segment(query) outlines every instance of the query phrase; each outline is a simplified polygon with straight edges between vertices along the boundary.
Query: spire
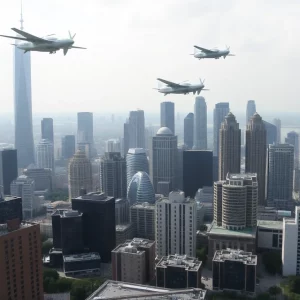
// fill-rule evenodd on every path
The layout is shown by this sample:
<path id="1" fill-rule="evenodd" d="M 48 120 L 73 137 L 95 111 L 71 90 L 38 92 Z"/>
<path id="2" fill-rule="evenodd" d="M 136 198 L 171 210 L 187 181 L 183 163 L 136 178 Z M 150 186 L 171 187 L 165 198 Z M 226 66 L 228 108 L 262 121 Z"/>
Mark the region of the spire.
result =
<path id="1" fill-rule="evenodd" d="M 23 13 L 22 0 L 21 1 L 21 14 L 20 25 L 21 23 L 20 29 L 23 30 L 23 21 L 24 23 L 23 17 Z"/>

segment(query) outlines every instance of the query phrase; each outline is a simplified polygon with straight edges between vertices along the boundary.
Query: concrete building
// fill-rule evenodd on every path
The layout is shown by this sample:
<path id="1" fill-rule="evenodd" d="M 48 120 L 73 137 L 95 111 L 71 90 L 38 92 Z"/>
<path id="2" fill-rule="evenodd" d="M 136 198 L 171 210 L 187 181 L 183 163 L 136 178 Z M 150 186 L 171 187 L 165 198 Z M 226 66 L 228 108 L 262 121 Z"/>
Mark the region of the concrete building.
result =
<path id="1" fill-rule="evenodd" d="M 150 285 L 145 285 L 129 284 L 125 282 L 115 281 L 108 280 L 102 285 L 91 295 L 86 300 L 93 300 L 115 298 L 120 298 L 120 297 L 124 300 L 130 299 L 137 298 L 141 300 L 148 300 L 153 297 L 157 300 L 175 299 L 188 300 L 192 299 L 199 300 L 205 300 L 206 294 L 206 290 L 191 288 L 193 289 L 185 289 L 173 290 L 148 286 Z"/>
<path id="2" fill-rule="evenodd" d="M 18 169 L 17 154 L 17 150 L 15 149 L 11 149 L 5 148 L 0 150 L 0 180 L 1 192 L 5 194 L 5 195 L 9 195 L 11 194 L 10 190 L 10 186 L 13 180 L 15 180 L 18 176 Z"/>
<path id="3" fill-rule="evenodd" d="M 41 139 L 44 139 L 49 140 L 54 146 L 54 141 L 53 124 L 53 119 L 51 118 L 43 118 L 41 121 Z"/>
<path id="4" fill-rule="evenodd" d="M 277 142 L 277 127 L 275 125 L 265 121 L 263 121 L 267 134 L 267 145 L 272 144 L 276 144 Z"/>
<path id="5" fill-rule="evenodd" d="M 278 209 L 287 209 L 292 198 L 293 186 L 294 155 L 294 148 L 292 145 L 284 144 L 278 144 L 276 145 L 269 145 L 268 152 L 267 187 L 267 196 L 268 206 L 276 207 Z"/>
<path id="6" fill-rule="evenodd" d="M 257 256 L 249 252 L 238 250 L 226 249 L 228 250 L 216 250 L 213 260 L 213 290 L 223 291 L 226 290 L 241 292 L 245 292 L 253 294 L 256 292 L 256 276 Z"/>
<path id="7" fill-rule="evenodd" d="M 145 172 L 137 172 L 132 178 L 128 186 L 127 197 L 131 205 L 135 204 L 137 202 L 141 203 L 146 202 L 150 203 L 151 204 L 155 204 L 155 194 L 153 186 L 149 177 L 147 173 Z"/>
<path id="8" fill-rule="evenodd" d="M 212 222 L 213 218 L 213 213 L 214 209 L 213 206 L 214 192 L 214 188 L 212 187 L 206 187 L 206 186 L 198 190 L 195 196 L 195 201 L 203 206 L 204 210 L 204 221 L 207 222 Z"/>
<path id="9" fill-rule="evenodd" d="M 115 200 L 115 221 L 116 225 L 126 224 L 129 223 L 130 216 L 129 213 L 129 201 L 125 198 L 119 198 Z"/>
<path id="10" fill-rule="evenodd" d="M 52 171 L 51 169 L 39 168 L 27 168 L 29 169 L 24 169 L 23 174 L 27 176 L 29 178 L 35 181 L 35 191 L 42 191 L 47 190 L 51 193 L 53 185 L 52 175 Z"/>
<path id="11" fill-rule="evenodd" d="M 241 157 L 241 131 L 234 115 L 230 112 L 225 118 L 225 121 L 221 125 L 219 141 L 219 180 L 225 180 L 227 173 L 240 173 Z"/>
<path id="12" fill-rule="evenodd" d="M 145 149 L 141 148 L 133 148 L 129 149 L 127 154 L 126 156 L 126 160 L 127 180 L 127 187 L 135 174 L 140 171 L 149 174 L 149 164 L 146 153 Z"/>
<path id="13" fill-rule="evenodd" d="M 69 159 L 73 157 L 75 153 L 75 135 L 67 135 L 63 137 L 62 140 L 61 145 L 62 143 L 62 158 L 65 159 Z"/>
<path id="14" fill-rule="evenodd" d="M 52 142 L 48 140 L 44 139 L 43 139 L 37 144 L 36 149 L 36 163 L 38 168 L 46 168 L 51 169 L 54 174 L 54 148 Z"/>
<path id="15" fill-rule="evenodd" d="M 111 196 L 115 198 L 126 198 L 127 194 L 126 166 L 126 160 L 121 156 L 120 152 L 106 152 L 104 156 L 101 158 L 100 165 L 100 188 L 106 195 Z"/>
<path id="16" fill-rule="evenodd" d="M 175 134 L 175 106 L 173 102 L 161 102 L 160 107 L 160 115 L 161 121 L 160 126 L 169 128 L 173 134 L 174 136 Z"/>
<path id="17" fill-rule="evenodd" d="M 134 236 L 134 226 L 132 223 L 128 223 L 126 224 L 116 225 L 116 245 L 119 245 L 124 243 L 128 240 L 131 240 Z"/>
<path id="18" fill-rule="evenodd" d="M 39 300 L 44 300 L 43 287 L 43 269 L 42 262 L 40 230 L 38 224 L 22 223 L 20 225 L 20 220 L 14 219 L 5 224 L 0 224 L 0 280 L 1 284 L 0 293 L 0 299 L 6 300 L 11 299 L 19 299 L 30 300 L 34 299 Z"/>
<path id="19" fill-rule="evenodd" d="M 246 115 L 246 128 L 248 124 L 251 120 L 253 116 L 256 112 L 256 105 L 254 100 L 248 100 L 247 104 Z"/>
<path id="20" fill-rule="evenodd" d="M 260 205 L 265 205 L 265 191 L 266 185 L 265 181 L 266 175 L 266 165 L 267 149 L 266 132 L 264 124 L 259 114 L 255 113 L 248 122 L 246 133 L 246 142 L 245 165 L 245 171 L 248 173 L 257 173 L 258 191 L 258 201 Z"/>
<path id="21" fill-rule="evenodd" d="M 277 250 L 281 252 L 282 246 L 283 224 L 282 220 L 281 221 L 259 220 L 258 219 L 257 232 L 257 249 L 262 250 Z"/>
<path id="22" fill-rule="evenodd" d="M 276 126 L 277 130 L 277 143 L 280 144 L 281 142 L 281 120 L 276 118 L 274 120 L 274 125 Z"/>
<path id="23" fill-rule="evenodd" d="M 150 241 L 152 240 L 134 238 L 133 240 L 127 240 L 125 243 L 118 246 L 112 251 L 112 276 L 113 280 L 128 282 L 133 283 L 147 283 L 155 277 L 155 241 Z"/>
<path id="24" fill-rule="evenodd" d="M 33 180 L 28 177 L 24 175 L 21 175 L 15 180 L 11 183 L 11 188 L 10 186 L 12 196 L 16 196 L 22 198 L 23 219 L 33 218 L 35 212 L 39 211 L 40 205 L 39 200 L 35 197 L 34 193 L 35 189 L 35 185 L 34 180 Z"/>
<path id="25" fill-rule="evenodd" d="M 92 147 L 94 142 L 93 135 L 93 113 L 89 112 L 78 112 L 77 115 L 77 142 L 78 144 L 82 143 L 84 144 L 88 144 Z"/>
<path id="26" fill-rule="evenodd" d="M 130 221 L 133 225 L 134 227 L 134 236 L 140 238 L 148 239 L 151 240 L 155 240 L 156 217 L 156 208 L 155 204 L 150 204 L 146 202 L 144 203 L 137 203 L 131 206 L 130 209 Z"/>
<path id="27" fill-rule="evenodd" d="M 185 255 L 195 257 L 196 253 L 196 242 L 197 220 L 197 204 L 195 200 L 190 198 L 185 198 L 184 192 L 180 191 L 174 191 L 170 193 L 168 198 L 162 198 L 156 202 L 156 232 L 157 252 L 158 257 L 167 256 L 173 254 Z"/>
<path id="28" fill-rule="evenodd" d="M 9 196 L 1 196 L 0 201 L 0 224 L 3 224 L 10 220 L 15 219 L 19 219 L 21 222 L 23 218 L 22 215 L 22 199 L 21 197 Z"/>
<path id="29" fill-rule="evenodd" d="M 206 103 L 204 97 L 200 96 L 199 96 L 195 98 L 194 111 L 194 134 L 193 145 L 193 149 L 198 150 L 206 150 L 207 148 L 207 108 Z"/>
<path id="30" fill-rule="evenodd" d="M 90 160 L 86 157 L 85 153 L 80 150 L 79 149 L 71 160 L 70 160 L 68 168 L 69 170 L 68 174 L 69 190 L 69 199 L 71 199 L 80 196 L 80 189 L 84 189 L 87 193 L 92 191 L 92 168 Z"/>
<path id="31" fill-rule="evenodd" d="M 296 206 L 295 211 L 295 219 L 284 218 L 283 223 L 283 230 L 282 253 L 282 276 L 300 276 L 300 254 L 299 256 L 300 248 L 300 231 L 299 227 L 300 221 L 300 206 Z"/>
<path id="32" fill-rule="evenodd" d="M 213 156 L 219 156 L 219 137 L 220 133 L 221 125 L 225 120 L 225 117 L 228 115 L 229 111 L 229 103 L 227 102 L 216 103 L 214 110 L 213 121 L 214 126 L 213 127 Z"/>
<path id="33" fill-rule="evenodd" d="M 171 190 L 172 192 L 176 179 L 176 170 L 177 146 L 177 136 L 174 136 L 170 129 L 166 127 L 161 127 L 157 132 L 156 136 L 152 138 L 152 145 L 150 153 L 150 173 L 155 192 L 161 194 L 167 195 Z"/>
<path id="34" fill-rule="evenodd" d="M 115 139 L 111 139 L 106 141 L 105 142 L 105 152 L 121 152 L 121 145 L 120 140 Z"/>
<path id="35" fill-rule="evenodd" d="M 202 262 L 195 258 L 184 255 L 170 255 L 162 257 L 156 266 L 156 286 L 173 289 L 198 288 L 201 286 L 201 272 Z"/>
<path id="36" fill-rule="evenodd" d="M 188 149 L 192 149 L 193 145 L 194 129 L 194 114 L 192 113 L 190 113 L 185 117 L 184 122 L 184 143 L 187 147 Z"/>

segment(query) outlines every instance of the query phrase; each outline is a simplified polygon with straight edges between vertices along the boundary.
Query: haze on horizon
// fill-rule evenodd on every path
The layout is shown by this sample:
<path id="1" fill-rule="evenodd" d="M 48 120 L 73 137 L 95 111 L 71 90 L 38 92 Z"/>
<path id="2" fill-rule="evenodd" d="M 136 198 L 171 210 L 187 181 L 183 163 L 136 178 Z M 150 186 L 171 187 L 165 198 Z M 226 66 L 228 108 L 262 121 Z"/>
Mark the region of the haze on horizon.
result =
<path id="1" fill-rule="evenodd" d="M 52 54 L 31 52 L 32 91 L 33 114 L 45 112 L 110 111 L 127 111 L 139 108 L 150 112 L 159 111 L 159 102 L 164 101 L 175 101 L 177 111 L 193 111 L 194 95 L 169 95 L 165 97 L 151 88 L 157 87 L 156 77 L 160 77 L 177 82 L 188 80 L 195 82 L 201 77 L 210 91 L 200 93 L 205 98 L 210 111 L 217 102 L 229 101 L 232 110 L 245 110 L 247 100 L 255 99 L 258 111 L 300 111 L 300 103 L 298 99 L 300 92 L 299 78 L 300 60 L 298 52 L 300 41 L 297 37 L 300 31 L 299 2 L 295 0 L 288 0 L 283 2 L 278 0 L 255 1 L 219 0 L 204 1 L 192 0 L 183 1 L 175 0 L 150 1 L 130 0 L 88 0 L 84 2 L 77 0 L 43 0 L 23 0 L 24 30 L 39 36 L 55 33 L 61 36 L 68 36 L 68 30 L 76 34 L 75 41 L 76 45 L 89 48 L 85 50 L 72 50 L 64 57 L 62 51 Z M 1 89 L 0 94 L 2 112 L 13 112 L 13 49 L 8 39 L 0 38 L 1 71 L 0 76 Z M 0 34 L 12 34 L 11 27 L 20 27 L 20 1 L 0 2 Z M 224 48 L 227 44 L 236 56 L 217 60 L 197 60 L 191 56 L 194 44 L 209 48 L 215 47 Z"/>

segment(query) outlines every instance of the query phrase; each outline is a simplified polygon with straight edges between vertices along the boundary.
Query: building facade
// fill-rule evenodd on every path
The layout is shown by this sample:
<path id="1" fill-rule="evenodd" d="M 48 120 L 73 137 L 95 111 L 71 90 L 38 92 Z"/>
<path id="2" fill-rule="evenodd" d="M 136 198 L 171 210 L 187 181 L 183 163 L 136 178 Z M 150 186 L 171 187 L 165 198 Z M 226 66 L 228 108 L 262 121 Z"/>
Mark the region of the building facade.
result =
<path id="1" fill-rule="evenodd" d="M 43 118 L 41 121 L 41 139 L 44 139 L 49 140 L 54 146 L 54 141 L 53 124 L 53 119 L 51 118 Z"/>
<path id="2" fill-rule="evenodd" d="M 15 219 L 19 219 L 21 222 L 23 218 L 22 213 L 22 199 L 21 197 L 11 196 L 0 197 L 0 224 L 3 224 L 10 220 Z"/>
<path id="3" fill-rule="evenodd" d="M 161 127 L 166 127 L 170 129 L 174 136 L 175 134 L 175 106 L 173 102 L 161 102 L 160 107 L 160 113 L 161 121 L 160 123 Z"/>
<path id="4" fill-rule="evenodd" d="M 206 103 L 204 97 L 200 96 L 199 96 L 195 98 L 194 111 L 194 134 L 193 145 L 193 149 L 198 150 L 206 150 L 207 148 L 207 108 Z"/>
<path id="5" fill-rule="evenodd" d="M 51 169 L 39 168 L 28 168 L 23 171 L 23 174 L 27 176 L 29 178 L 35 181 L 35 191 L 41 191 L 45 190 L 52 191 L 53 184 L 52 175 L 52 171 Z"/>
<path id="6" fill-rule="evenodd" d="M 281 120 L 277 118 L 275 118 L 274 121 L 274 125 L 276 126 L 277 130 L 277 143 L 280 144 L 281 142 Z"/>
<path id="7" fill-rule="evenodd" d="M 127 224 L 129 223 L 130 216 L 129 211 L 129 201 L 125 198 L 119 198 L 115 200 L 115 221 L 116 225 Z"/>
<path id="8" fill-rule="evenodd" d="M 73 157 L 75 153 L 75 135 L 67 135 L 62 138 L 62 158 L 65 159 L 69 159 Z"/>
<path id="9" fill-rule="evenodd" d="M 267 145 L 277 143 L 277 129 L 275 125 L 265 121 L 263 121 L 263 122 L 265 126 L 267 137 Z"/>
<path id="10" fill-rule="evenodd" d="M 37 144 L 36 149 L 36 163 L 38 168 L 44 168 L 51 169 L 54 174 L 54 150 L 53 145 L 51 141 L 46 139 L 43 139 Z"/>
<path id="11" fill-rule="evenodd" d="M 185 117 L 184 122 L 184 144 L 189 148 L 187 149 L 192 149 L 193 145 L 194 129 L 194 114 L 192 113 L 190 113 Z"/>
<path id="12" fill-rule="evenodd" d="M 247 104 L 246 115 L 246 127 L 248 124 L 251 120 L 251 119 L 256 112 L 256 105 L 254 100 L 248 100 Z"/>

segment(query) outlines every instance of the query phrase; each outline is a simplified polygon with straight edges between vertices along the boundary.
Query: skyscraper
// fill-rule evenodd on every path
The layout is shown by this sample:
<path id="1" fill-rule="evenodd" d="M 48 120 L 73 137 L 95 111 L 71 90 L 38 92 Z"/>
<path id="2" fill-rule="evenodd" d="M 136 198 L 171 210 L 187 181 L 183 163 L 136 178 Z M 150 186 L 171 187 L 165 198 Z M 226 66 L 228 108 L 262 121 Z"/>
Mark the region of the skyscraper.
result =
<path id="1" fill-rule="evenodd" d="M 36 147 L 36 161 L 38 168 L 47 168 L 51 169 L 54 174 L 54 159 L 53 146 L 52 142 L 46 139 L 42 139 Z"/>
<path id="2" fill-rule="evenodd" d="M 128 119 L 124 125 L 124 155 L 126 155 L 129 149 L 132 148 L 145 148 L 145 126 L 144 111 L 142 110 L 138 110 L 136 111 L 130 111 L 129 119 Z"/>
<path id="3" fill-rule="evenodd" d="M 259 114 L 255 113 L 251 118 L 247 125 L 246 136 L 246 152 L 245 171 L 248 173 L 257 173 L 258 191 L 258 200 L 260 205 L 264 205 L 265 199 L 265 192 L 266 162 L 267 150 L 266 135 L 266 131 L 265 126 Z"/>
<path id="4" fill-rule="evenodd" d="M 281 120 L 276 118 L 274 120 L 274 125 L 276 126 L 277 130 L 277 143 L 280 144 L 281 142 Z"/>
<path id="5" fill-rule="evenodd" d="M 184 122 L 184 144 L 189 148 L 187 149 L 192 149 L 193 145 L 194 129 L 194 114 L 192 113 L 190 113 L 185 117 Z"/>
<path id="6" fill-rule="evenodd" d="M 200 96 L 199 96 L 195 98 L 194 111 L 194 130 L 193 149 L 198 150 L 206 150 L 207 148 L 207 108 L 206 103 L 204 97 Z"/>
<path id="7" fill-rule="evenodd" d="M 246 126 L 247 126 L 255 112 L 256 112 L 256 105 L 254 100 L 248 100 L 247 104 L 246 117 Z"/>
<path id="8" fill-rule="evenodd" d="M 101 190 L 108 196 L 116 198 L 126 198 L 127 190 L 126 167 L 126 160 L 121 156 L 120 152 L 106 152 L 104 156 L 101 158 L 100 165 L 100 182 Z"/>
<path id="9" fill-rule="evenodd" d="M 147 157 L 146 152 L 144 149 L 140 148 L 130 148 L 126 156 L 126 160 L 127 178 L 127 186 L 128 186 L 132 178 L 136 173 L 140 171 L 145 172 L 149 174 L 149 165 Z"/>
<path id="10" fill-rule="evenodd" d="M 269 145 L 268 152 L 268 178 L 267 195 L 268 205 L 276 207 L 280 209 L 285 209 L 291 199 L 292 201 L 293 181 L 294 157 L 294 146 L 287 144 L 278 144 L 276 145 Z"/>
<path id="11" fill-rule="evenodd" d="M 162 102 L 160 106 L 161 128 L 162 127 L 168 127 L 172 132 L 175 136 L 175 120 L 174 114 L 175 116 L 174 107 L 174 103 L 172 102 Z"/>
<path id="12" fill-rule="evenodd" d="M 234 115 L 230 111 L 221 126 L 220 132 L 219 143 L 219 180 L 225 180 L 227 173 L 240 173 L 241 155 L 241 131 Z"/>
<path id="13" fill-rule="evenodd" d="M 75 198 L 80 196 L 80 189 L 84 189 L 87 193 L 92 191 L 92 168 L 90 160 L 86 156 L 84 152 L 78 150 L 70 161 L 69 164 L 68 169 L 69 193 L 69 199 Z"/>
<path id="14" fill-rule="evenodd" d="M 41 131 L 42 139 L 46 139 L 50 141 L 53 145 L 54 143 L 53 125 L 53 119 L 51 118 L 43 118 L 41 122 Z"/>
<path id="15" fill-rule="evenodd" d="M 32 117 L 31 82 L 31 61 L 30 52 L 26 53 L 14 46 L 14 108 L 15 130 L 15 148 L 17 149 L 18 161 L 18 168 L 26 168 L 29 164 L 34 163 L 34 147 L 33 136 Z M 23 18 L 21 13 L 21 30 L 23 30 Z M 16 41 L 17 44 L 20 41 Z"/>
<path id="16" fill-rule="evenodd" d="M 0 184 L 0 188 L 1 192 L 5 194 L 6 195 L 10 195 L 10 183 L 18 177 L 17 149 L 3 149 L 1 150 L 0 151 Z"/>
<path id="17" fill-rule="evenodd" d="M 267 137 L 267 145 L 277 143 L 277 127 L 275 125 L 265 121 L 263 121 L 263 122 L 265 126 Z"/>
<path id="18" fill-rule="evenodd" d="M 77 114 L 77 140 L 78 148 L 86 152 L 87 156 L 90 158 L 93 152 L 94 143 L 93 132 L 93 113 L 89 112 L 80 112 L 78 113 Z"/>
<path id="19" fill-rule="evenodd" d="M 166 127 L 161 127 L 157 132 L 156 136 L 152 138 L 152 147 L 150 153 L 150 172 L 152 179 L 153 186 L 156 193 L 163 194 L 167 194 L 173 190 L 176 178 L 176 170 L 177 146 L 177 136 L 174 136 L 170 129 Z"/>
<path id="20" fill-rule="evenodd" d="M 213 123 L 214 123 L 213 140 L 213 156 L 218 156 L 219 154 L 219 135 L 222 122 L 224 122 L 226 116 L 228 115 L 229 111 L 229 103 L 225 102 L 220 102 L 222 103 L 218 103 L 215 105 Z"/>
<path id="21" fill-rule="evenodd" d="M 299 134 L 294 131 L 288 133 L 286 138 L 285 139 L 285 143 L 289 144 L 294 146 L 294 169 L 299 169 Z"/>
<path id="22" fill-rule="evenodd" d="M 67 135 L 62 138 L 62 156 L 64 159 L 68 159 L 72 158 L 75 153 L 75 136 L 73 135 Z"/>

